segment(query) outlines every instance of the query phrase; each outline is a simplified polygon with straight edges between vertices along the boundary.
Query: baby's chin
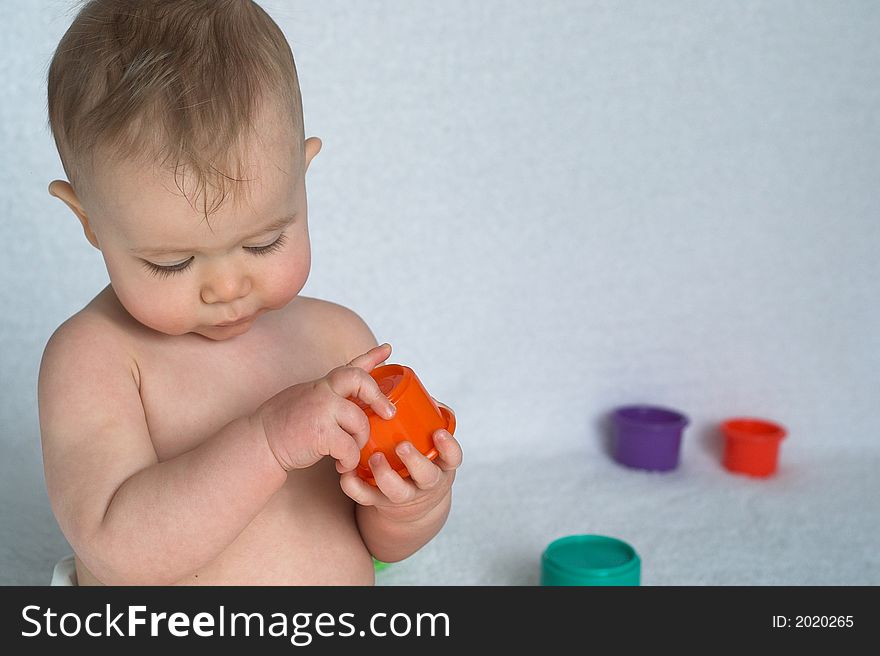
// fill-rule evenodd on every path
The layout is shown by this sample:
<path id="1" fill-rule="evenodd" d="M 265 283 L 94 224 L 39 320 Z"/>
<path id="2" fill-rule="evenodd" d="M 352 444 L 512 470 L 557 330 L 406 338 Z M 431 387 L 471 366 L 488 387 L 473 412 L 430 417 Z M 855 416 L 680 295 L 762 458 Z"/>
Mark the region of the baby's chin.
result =
<path id="1" fill-rule="evenodd" d="M 170 322 L 149 321 L 144 318 L 135 317 L 141 324 L 155 331 L 171 337 L 178 337 L 191 334 L 200 336 L 213 341 L 225 341 L 249 332 L 257 321 L 264 315 L 285 306 L 286 302 L 277 307 L 271 305 L 262 307 L 245 322 L 233 325 L 223 326 L 209 324 L 199 325 L 195 327 L 179 325 L 174 325 Z"/>
<path id="2" fill-rule="evenodd" d="M 224 341 L 244 334 L 252 328 L 258 317 L 262 312 L 254 316 L 246 322 L 240 324 L 229 326 L 203 326 L 196 330 L 190 332 L 197 334 L 213 341 Z"/>
<path id="3" fill-rule="evenodd" d="M 224 341 L 242 335 L 250 330 L 255 320 L 252 320 L 246 323 L 234 326 L 221 327 L 213 326 L 203 328 L 192 332 L 213 341 Z"/>
<path id="4" fill-rule="evenodd" d="M 180 337 L 188 335 L 196 335 L 214 341 L 225 341 L 246 333 L 252 328 L 255 318 L 245 323 L 233 326 L 215 326 L 211 325 L 199 326 L 195 328 L 184 328 L 172 326 L 152 325 L 142 321 L 140 323 L 154 331 L 170 337 Z"/>

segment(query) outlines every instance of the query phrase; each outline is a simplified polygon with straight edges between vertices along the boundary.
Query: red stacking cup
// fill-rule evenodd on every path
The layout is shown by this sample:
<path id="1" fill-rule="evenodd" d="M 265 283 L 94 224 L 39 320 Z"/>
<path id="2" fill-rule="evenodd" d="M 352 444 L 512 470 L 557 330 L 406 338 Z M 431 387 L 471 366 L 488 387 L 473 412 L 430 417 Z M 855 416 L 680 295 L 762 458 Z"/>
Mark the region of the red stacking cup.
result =
<path id="1" fill-rule="evenodd" d="M 386 364 L 372 370 L 371 375 L 377 382 L 381 390 L 396 407 L 396 414 L 389 420 L 375 414 L 370 407 L 359 400 L 355 401 L 366 413 L 370 426 L 370 438 L 361 451 L 360 463 L 357 469 L 358 475 L 372 485 L 376 485 L 369 463 L 370 456 L 377 452 L 383 452 L 391 467 L 404 478 L 410 475 L 407 469 L 395 452 L 395 446 L 406 439 L 423 455 L 432 461 L 440 455 L 433 442 L 433 432 L 444 427 L 450 434 L 454 434 L 456 425 L 454 412 L 431 397 L 413 370 L 409 367 L 397 364 Z"/>
<path id="2" fill-rule="evenodd" d="M 763 419 L 742 417 L 727 420 L 722 423 L 721 428 L 725 441 L 723 464 L 730 471 L 758 477 L 766 477 L 772 475 L 777 468 L 779 445 L 787 433 L 782 426 Z"/>

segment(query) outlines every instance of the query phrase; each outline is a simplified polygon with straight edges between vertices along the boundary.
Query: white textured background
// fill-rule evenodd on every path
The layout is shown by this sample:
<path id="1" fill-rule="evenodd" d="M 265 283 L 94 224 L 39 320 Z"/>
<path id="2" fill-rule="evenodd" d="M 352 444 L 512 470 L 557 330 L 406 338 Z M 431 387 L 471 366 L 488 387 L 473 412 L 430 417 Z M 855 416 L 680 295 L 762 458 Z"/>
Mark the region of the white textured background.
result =
<path id="1" fill-rule="evenodd" d="M 305 293 L 354 308 L 457 416 L 466 454 L 448 527 L 420 553 L 379 575 L 387 583 L 535 583 L 539 553 L 551 539 L 570 533 L 597 532 L 625 538 L 643 555 L 645 583 L 880 583 L 880 450 L 877 405 L 880 389 L 880 3 L 869 1 L 472 2 L 372 1 L 368 3 L 266 0 L 263 5 L 287 33 L 297 60 L 304 100 L 306 131 L 325 140 L 308 176 L 314 265 Z M 64 174 L 45 123 L 45 73 L 54 48 L 72 18 L 69 0 L 1 1 L 0 188 L 2 393 L 0 397 L 0 583 L 46 583 L 54 561 L 68 550 L 48 507 L 42 479 L 35 390 L 40 354 L 54 328 L 91 299 L 107 280 L 100 254 L 87 244 L 73 215 L 45 187 Z M 663 476 L 623 470 L 607 459 L 604 419 L 614 406 L 635 401 L 669 405 L 690 415 L 680 471 Z M 729 475 L 718 466 L 717 422 L 739 413 L 770 417 L 789 427 L 778 478 L 760 482 Z"/>

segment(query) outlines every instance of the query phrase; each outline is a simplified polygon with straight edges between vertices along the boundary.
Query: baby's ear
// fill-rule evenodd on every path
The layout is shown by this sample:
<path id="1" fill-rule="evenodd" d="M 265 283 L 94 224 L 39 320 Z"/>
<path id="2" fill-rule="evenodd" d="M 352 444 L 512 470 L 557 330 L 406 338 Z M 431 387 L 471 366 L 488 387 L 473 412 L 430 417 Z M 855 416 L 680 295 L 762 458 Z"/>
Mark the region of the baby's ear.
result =
<path id="1" fill-rule="evenodd" d="M 68 182 L 61 180 L 55 180 L 49 184 L 48 190 L 50 195 L 57 197 L 65 203 L 74 213 L 82 224 L 85 235 L 87 239 L 95 248 L 100 249 L 96 236 L 90 226 L 89 220 L 73 188 Z"/>
<path id="2" fill-rule="evenodd" d="M 322 141 L 316 137 L 310 137 L 304 141 L 305 159 L 305 165 L 304 169 L 307 171 L 312 160 L 320 151 L 322 147 Z"/>

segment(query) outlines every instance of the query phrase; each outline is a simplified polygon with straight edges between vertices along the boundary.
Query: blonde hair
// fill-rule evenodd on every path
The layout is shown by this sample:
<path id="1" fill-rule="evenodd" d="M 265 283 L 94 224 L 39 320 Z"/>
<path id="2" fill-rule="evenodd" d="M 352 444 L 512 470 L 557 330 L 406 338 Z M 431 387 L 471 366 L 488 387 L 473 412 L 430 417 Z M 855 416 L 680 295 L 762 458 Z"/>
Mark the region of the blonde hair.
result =
<path id="1" fill-rule="evenodd" d="M 240 182 L 242 148 L 252 133 L 255 115 L 272 101 L 289 120 L 302 159 L 304 134 L 300 90 L 293 56 L 283 32 L 261 7 L 251 0 L 89 0 L 82 7 L 58 45 L 48 69 L 48 123 L 69 181 L 80 195 L 87 186 L 96 161 L 132 161 L 170 167 L 177 186 L 193 205 L 201 197 L 206 218 L 224 202 L 229 181 Z M 191 199 L 183 187 L 188 177 L 195 181 L 195 192 Z"/>

